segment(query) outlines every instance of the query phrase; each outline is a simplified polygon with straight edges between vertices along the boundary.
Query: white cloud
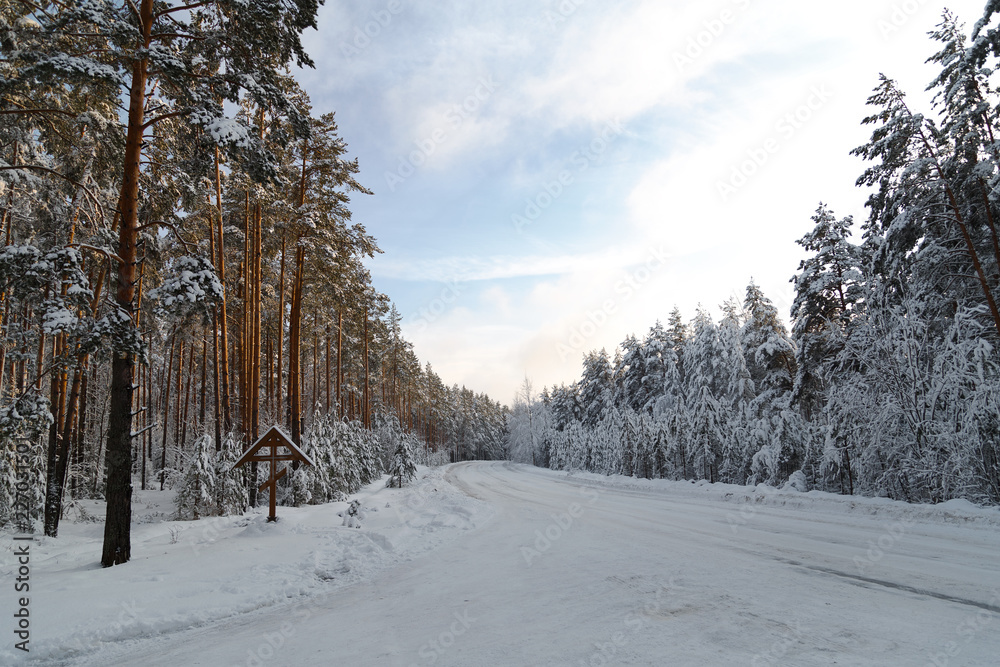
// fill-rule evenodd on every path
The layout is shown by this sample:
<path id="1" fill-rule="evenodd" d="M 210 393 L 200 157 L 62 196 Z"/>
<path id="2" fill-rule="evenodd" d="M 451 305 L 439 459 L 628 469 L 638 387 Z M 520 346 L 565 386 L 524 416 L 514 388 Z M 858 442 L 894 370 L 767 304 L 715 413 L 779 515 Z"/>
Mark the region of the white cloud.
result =
<path id="1" fill-rule="evenodd" d="M 372 262 L 371 269 L 373 274 L 379 277 L 417 281 L 455 281 L 464 282 L 497 280 L 535 276 L 569 275 L 593 276 L 609 269 L 614 270 L 647 260 L 650 250 L 635 246 L 619 246 L 588 254 L 543 255 L 529 256 L 479 256 L 449 257 L 433 259 L 403 260 L 381 257 Z"/>
<path id="2" fill-rule="evenodd" d="M 660 105 L 677 104 L 684 83 L 703 71 L 709 60 L 698 58 L 692 66 L 678 67 L 673 55 L 683 53 L 685 41 L 692 33 L 692 26 L 701 26 L 702 17 L 709 15 L 704 5 L 651 1 L 632 3 L 617 11 L 591 4 L 590 14 L 566 28 L 549 69 L 527 80 L 524 87 L 529 108 L 539 115 L 546 115 L 556 128 L 580 121 L 595 123 L 618 117 L 628 119 Z M 716 37 L 715 58 L 732 58 L 740 47 Z"/>
<path id="3" fill-rule="evenodd" d="M 469 234 L 430 235 L 425 245 L 407 248 L 408 258 L 384 254 L 370 264 L 376 277 L 413 281 L 475 282 L 456 305 L 419 331 L 407 330 L 421 358 L 431 362 L 446 382 L 460 382 L 507 402 L 527 371 L 538 387 L 577 378 L 583 350 L 617 345 L 629 333 L 642 335 L 677 304 L 688 319 L 699 302 L 714 312 L 728 296 L 740 297 L 752 276 L 786 316 L 800 250 L 793 242 L 809 229 L 809 217 L 822 199 L 839 214 L 863 219 L 865 193 L 853 186 L 864 165 L 847 152 L 867 139 L 871 129 L 860 127 L 865 101 L 881 70 L 898 79 L 920 108 L 927 108 L 922 89 L 934 74 L 923 62 L 935 49 L 925 34 L 938 21 L 943 2 L 887 0 L 810 3 L 788 0 L 719 0 L 701 4 L 659 0 L 584 3 L 566 22 L 550 27 L 537 3 L 463 3 L 456 1 L 433 6 L 409 4 L 393 25 L 359 56 L 324 72 L 325 91 L 361 91 L 356 104 L 374 106 L 381 121 L 378 150 L 393 164 L 440 128 L 449 132 L 429 157 L 420 186 L 395 193 L 414 208 L 450 194 L 444 178 L 481 169 L 487 157 L 506 156 L 508 164 L 491 164 L 490 184 L 469 196 L 497 198 L 497 211 L 511 208 L 501 194 L 529 189 L 561 167 L 566 147 L 613 117 L 625 120 L 626 135 L 615 143 L 615 159 L 591 165 L 603 188 L 575 185 L 548 211 L 535 243 L 502 251 L 468 242 Z M 615 288 L 651 248 L 662 246 L 672 255 L 668 263 L 627 298 Z M 485 76 L 497 79 L 498 88 L 457 126 L 448 125 L 447 113 L 473 95 Z M 826 86 L 832 95 L 789 132 L 779 123 L 809 100 L 814 86 Z M 558 352 L 611 298 L 616 309 L 564 359 Z M 767 162 L 743 169 L 746 181 L 723 199 L 718 188 L 764 149 Z M 982 0 L 948 2 L 970 25 L 982 14 Z M 593 219 L 616 230 L 615 242 L 599 248 Z M 442 228 L 488 223 L 462 217 L 456 204 Z M 366 10 L 338 15 L 347 36 Z M 563 240 L 544 236 L 548 229 L 571 229 Z M 399 304 L 404 312 L 417 312 L 422 303 Z M 723 9 L 732 12 L 732 20 L 719 29 Z M 563 245 L 549 251 L 538 238 Z M 349 94 L 334 103 L 353 104 Z M 339 36 L 324 47 L 335 51 Z M 692 58 L 679 66 L 675 55 Z"/>

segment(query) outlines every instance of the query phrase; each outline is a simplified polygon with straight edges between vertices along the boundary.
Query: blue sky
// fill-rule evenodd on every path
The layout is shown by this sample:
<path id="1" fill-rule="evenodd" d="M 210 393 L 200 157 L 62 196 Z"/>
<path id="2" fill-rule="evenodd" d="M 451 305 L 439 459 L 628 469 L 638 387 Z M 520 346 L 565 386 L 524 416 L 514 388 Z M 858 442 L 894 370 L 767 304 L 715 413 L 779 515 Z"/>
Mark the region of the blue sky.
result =
<path id="1" fill-rule="evenodd" d="M 755 280 L 786 316 L 794 293 L 789 281 L 802 257 L 794 241 L 807 232 L 819 201 L 863 221 L 866 193 L 853 186 L 864 165 L 848 151 L 866 140 L 870 131 L 859 124 L 880 71 L 900 81 L 918 107 L 927 108 L 923 89 L 935 73 L 922 64 L 935 47 L 925 34 L 939 21 L 943 3 L 928 0 L 809 3 L 780 0 L 719 0 L 714 2 L 554 0 L 496 2 L 379 0 L 329 1 L 320 11 L 320 29 L 305 36 L 317 69 L 299 73 L 318 113 L 335 110 L 341 133 L 361 163 L 361 179 L 376 195 L 356 198 L 351 208 L 386 252 L 369 263 L 377 289 L 388 293 L 404 315 L 404 333 L 447 384 L 463 384 L 508 404 L 526 374 L 538 388 L 577 379 L 586 350 L 615 347 L 628 333 L 642 334 L 677 305 L 689 320 L 700 303 L 717 317 L 719 305 Z M 966 0 L 947 3 L 970 26 L 981 16 L 984 2 Z"/>

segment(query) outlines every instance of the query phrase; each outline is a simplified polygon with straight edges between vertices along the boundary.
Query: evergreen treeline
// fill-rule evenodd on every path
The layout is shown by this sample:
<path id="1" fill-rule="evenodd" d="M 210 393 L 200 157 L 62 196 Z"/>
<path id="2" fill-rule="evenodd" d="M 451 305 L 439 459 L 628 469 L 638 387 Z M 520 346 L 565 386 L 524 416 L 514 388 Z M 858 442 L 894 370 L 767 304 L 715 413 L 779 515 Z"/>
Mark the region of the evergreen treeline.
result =
<path id="1" fill-rule="evenodd" d="M 139 0 L 135 4 L 94 1 L 0 3 L 0 317 L 4 334 L 0 354 L 0 526 L 16 520 L 15 499 L 55 537 L 66 500 L 83 497 L 107 498 L 103 565 L 128 561 L 132 486 L 160 488 L 185 479 L 182 515 L 239 511 L 254 500 L 258 483 L 245 474 L 234 479 L 220 473 L 272 423 L 282 424 L 298 442 L 328 462 L 313 480 L 289 475 L 290 503 L 337 499 L 388 468 L 403 436 L 420 457 L 444 450 L 451 459 L 503 457 L 505 409 L 484 395 L 445 385 L 429 365 L 423 367 L 400 332 L 400 316 L 386 296 L 374 290 L 363 260 L 381 251 L 362 225 L 351 220 L 350 197 L 372 194 L 356 179 L 359 169 L 330 114 L 316 115 L 305 92 L 288 73 L 290 64 L 312 65 L 299 40 L 302 29 L 315 27 L 317 4 L 309 0 L 282 2 Z"/>
<path id="2" fill-rule="evenodd" d="M 852 151 L 870 162 L 857 184 L 874 188 L 858 241 L 853 240 L 851 217 L 839 219 L 822 203 L 812 218 L 812 228 L 798 243 L 809 253 L 793 279 L 796 290 L 789 333 L 772 303 L 751 283 L 743 303 L 726 303 L 718 323 L 703 309 L 687 324 L 675 308 L 666 327 L 657 324 L 643 339 L 627 338 L 612 360 L 605 351 L 588 353 L 580 381 L 532 396 L 529 384 L 511 412 L 511 447 L 520 459 L 555 468 L 673 479 L 702 479 L 740 484 L 763 483 L 930 502 L 960 498 L 1000 504 L 1000 314 L 996 302 L 1000 277 L 1000 95 L 989 78 L 1000 53 L 1000 32 L 989 24 L 1000 6 L 990 2 L 970 41 L 948 12 L 932 35 L 941 48 L 928 60 L 941 68 L 931 86 L 934 116 L 912 109 L 895 83 L 884 75 L 869 100 L 872 140 Z"/>

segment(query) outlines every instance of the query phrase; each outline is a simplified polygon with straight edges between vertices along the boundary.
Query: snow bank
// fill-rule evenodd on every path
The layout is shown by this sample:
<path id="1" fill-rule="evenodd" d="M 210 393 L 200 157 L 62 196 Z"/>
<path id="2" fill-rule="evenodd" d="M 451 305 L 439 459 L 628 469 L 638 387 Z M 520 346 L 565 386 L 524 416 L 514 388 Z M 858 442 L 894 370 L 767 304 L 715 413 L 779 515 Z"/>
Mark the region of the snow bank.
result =
<path id="1" fill-rule="evenodd" d="M 174 492 L 135 491 L 131 562 L 104 570 L 99 564 L 103 530 L 103 503 L 92 501 L 78 504 L 72 511 L 77 523 L 64 518 L 58 539 L 38 537 L 31 547 L 31 660 L 60 661 L 92 653 L 104 643 L 164 634 L 264 608 L 293 603 L 371 578 L 383 569 L 436 548 L 481 525 L 492 515 L 487 505 L 456 490 L 444 481 L 442 469 L 421 468 L 413 485 L 399 489 L 386 489 L 384 477 L 351 497 L 361 501 L 366 517 L 360 529 L 343 527 L 340 514 L 350 502 L 296 508 L 278 507 L 278 523 L 267 523 L 265 507 L 242 516 L 209 518 L 197 521 L 172 521 Z M 16 566 L 8 535 L 0 559 L 0 579 L 12 582 Z M 7 642 L 0 651 L 0 664 L 7 665 L 26 657 Z"/>
<path id="2" fill-rule="evenodd" d="M 578 483 L 660 493 L 678 499 L 688 496 L 693 499 L 717 500 L 741 505 L 748 504 L 795 509 L 808 509 L 832 513 L 849 513 L 934 523 L 946 523 L 988 527 L 1000 527 L 1000 507 L 981 507 L 965 500 L 953 500 L 939 504 L 913 504 L 890 499 L 843 495 L 813 490 L 806 492 L 797 491 L 794 484 L 780 489 L 764 484 L 745 486 L 709 482 L 705 480 L 691 481 L 654 480 L 614 475 L 609 476 L 581 471 L 555 471 L 538 468 L 538 473 L 573 480 Z"/>

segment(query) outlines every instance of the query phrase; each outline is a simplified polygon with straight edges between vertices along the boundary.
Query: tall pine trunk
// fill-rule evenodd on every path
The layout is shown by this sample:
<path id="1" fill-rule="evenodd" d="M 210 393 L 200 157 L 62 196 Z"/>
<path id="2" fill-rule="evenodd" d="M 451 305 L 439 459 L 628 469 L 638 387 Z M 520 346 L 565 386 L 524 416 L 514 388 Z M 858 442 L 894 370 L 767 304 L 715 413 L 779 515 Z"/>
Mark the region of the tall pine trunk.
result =
<path id="1" fill-rule="evenodd" d="M 297 444 L 301 444 L 301 319 L 304 261 L 305 249 L 297 243 L 296 251 L 289 328 L 289 382 L 288 391 L 290 402 L 290 412 L 289 416 L 292 440 Z"/>
<path id="2" fill-rule="evenodd" d="M 364 339 L 363 350 L 364 357 L 363 361 L 364 379 L 362 402 L 362 415 L 363 423 L 366 428 L 371 428 L 371 396 L 370 383 L 369 360 L 369 317 L 367 304 L 364 304 L 364 320 L 363 335 Z"/>
<path id="3" fill-rule="evenodd" d="M 285 276 L 286 242 L 284 234 L 282 234 L 280 268 L 278 292 L 279 291 L 277 337 L 277 365 L 275 386 L 277 411 L 276 412 L 276 423 L 284 424 L 284 403 L 282 393 L 283 369 L 284 325 L 285 293 Z"/>
<path id="4" fill-rule="evenodd" d="M 170 351 L 170 356 L 166 368 L 166 380 L 161 391 L 163 403 L 163 418 L 162 431 L 160 485 L 160 491 L 164 490 L 166 469 L 166 458 L 168 431 L 170 394 L 172 379 L 172 373 L 174 357 L 174 352 L 176 344 L 172 336 Z"/>
<path id="5" fill-rule="evenodd" d="M 131 443 L 134 352 L 129 350 L 115 350 L 112 361 L 106 463 L 107 475 L 106 492 L 107 506 L 101 566 L 107 567 L 128 562 L 131 555 L 130 531 L 131 517 Z M 133 300 L 135 293 L 138 228 L 138 201 L 144 127 L 144 105 L 146 93 L 148 59 L 142 57 L 134 62 L 132 71 L 122 186 L 119 208 L 121 215 L 117 253 L 119 257 L 116 305 L 128 317 L 130 326 L 134 326 Z M 149 46 L 153 17 L 153 0 L 141 0 L 138 15 L 142 35 L 138 46 L 146 50 Z"/>
<path id="6" fill-rule="evenodd" d="M 338 308 L 338 334 L 337 343 L 336 390 L 337 396 L 338 418 L 343 420 L 344 414 L 344 405 L 342 389 L 343 379 L 343 366 L 342 362 L 343 354 L 343 307 Z"/>
<path id="7" fill-rule="evenodd" d="M 215 181 L 216 195 L 217 235 L 216 244 L 218 255 L 215 266 L 220 282 L 224 285 L 223 294 L 217 310 L 218 316 L 217 330 L 220 338 L 219 343 L 221 390 L 222 428 L 227 433 L 232 429 L 233 423 L 232 419 L 229 356 L 228 328 L 225 255 L 223 212 L 221 197 L 221 175 L 219 153 L 219 149 L 215 148 Z"/>

